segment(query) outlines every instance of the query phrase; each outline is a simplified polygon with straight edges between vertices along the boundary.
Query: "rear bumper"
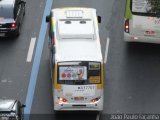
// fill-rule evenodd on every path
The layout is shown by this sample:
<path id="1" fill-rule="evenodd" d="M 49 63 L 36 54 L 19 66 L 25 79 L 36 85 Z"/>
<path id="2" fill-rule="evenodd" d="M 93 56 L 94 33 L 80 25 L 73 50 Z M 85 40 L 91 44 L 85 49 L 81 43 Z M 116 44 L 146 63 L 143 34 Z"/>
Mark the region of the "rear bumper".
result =
<path id="1" fill-rule="evenodd" d="M 0 31 L 0 37 L 7 36 L 9 36 L 11 34 L 16 34 L 18 31 L 18 27 L 14 28 L 1 28 Z"/>
<path id="2" fill-rule="evenodd" d="M 95 103 L 88 103 L 90 102 L 86 103 L 66 103 L 58 104 L 54 104 L 54 110 L 57 111 L 102 111 L 103 109 L 103 97 L 102 97 Z"/>
<path id="3" fill-rule="evenodd" d="M 137 36 L 131 35 L 128 33 L 124 32 L 124 41 L 131 42 L 140 42 L 151 43 L 155 43 L 160 44 L 160 38 L 153 37 L 145 36 Z"/>

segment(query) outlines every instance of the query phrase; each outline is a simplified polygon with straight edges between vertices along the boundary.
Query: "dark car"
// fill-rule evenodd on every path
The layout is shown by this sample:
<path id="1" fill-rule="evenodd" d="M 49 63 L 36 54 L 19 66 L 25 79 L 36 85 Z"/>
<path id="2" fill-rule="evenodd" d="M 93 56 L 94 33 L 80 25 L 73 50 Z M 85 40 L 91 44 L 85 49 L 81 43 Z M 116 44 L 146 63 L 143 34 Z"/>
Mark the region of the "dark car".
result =
<path id="1" fill-rule="evenodd" d="M 20 27 L 22 23 L 24 15 L 25 15 L 25 4 L 26 2 L 22 0 L 0 0 L 0 37 L 11 36 L 18 36 L 20 33 Z"/>
<path id="2" fill-rule="evenodd" d="M 23 116 L 24 114 L 23 113 L 25 105 L 21 104 L 21 102 L 17 100 L 7 99 L 0 99 L 0 120 L 23 120 L 24 116 Z"/>

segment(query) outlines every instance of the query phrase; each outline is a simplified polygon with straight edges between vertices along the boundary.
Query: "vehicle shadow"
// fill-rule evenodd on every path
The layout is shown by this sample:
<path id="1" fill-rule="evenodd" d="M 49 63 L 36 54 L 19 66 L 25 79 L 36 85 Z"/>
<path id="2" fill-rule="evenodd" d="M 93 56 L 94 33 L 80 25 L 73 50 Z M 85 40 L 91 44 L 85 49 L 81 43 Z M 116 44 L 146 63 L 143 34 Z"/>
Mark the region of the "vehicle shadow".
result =
<path id="1" fill-rule="evenodd" d="M 131 43 L 130 42 L 126 43 L 127 47 L 126 46 L 127 50 L 126 50 L 128 54 L 136 54 L 139 55 L 137 54 L 150 55 L 157 55 L 155 54 L 159 55 L 160 48 L 160 44 L 148 43 L 143 43 L 135 42 Z"/>
<path id="2" fill-rule="evenodd" d="M 77 111 L 64 111 L 62 112 L 57 112 L 53 114 L 34 114 L 30 115 L 30 120 L 67 120 L 65 119 L 70 120 L 96 120 L 96 118 L 97 112 L 92 112 L 84 111 L 86 112 L 80 111 L 75 112 Z"/>
<path id="3" fill-rule="evenodd" d="M 85 111 L 86 112 L 82 111 L 67 111 L 69 112 L 64 111 L 66 112 L 61 112 L 57 113 L 56 111 L 55 118 L 58 120 L 66 120 L 66 118 L 70 120 L 76 120 L 74 119 L 79 120 L 95 120 L 96 118 L 97 112 L 93 112 Z"/>
<path id="4" fill-rule="evenodd" d="M 10 41 L 14 41 L 18 38 L 17 37 L 13 37 L 9 36 L 11 37 L 0 37 L 0 42 Z"/>

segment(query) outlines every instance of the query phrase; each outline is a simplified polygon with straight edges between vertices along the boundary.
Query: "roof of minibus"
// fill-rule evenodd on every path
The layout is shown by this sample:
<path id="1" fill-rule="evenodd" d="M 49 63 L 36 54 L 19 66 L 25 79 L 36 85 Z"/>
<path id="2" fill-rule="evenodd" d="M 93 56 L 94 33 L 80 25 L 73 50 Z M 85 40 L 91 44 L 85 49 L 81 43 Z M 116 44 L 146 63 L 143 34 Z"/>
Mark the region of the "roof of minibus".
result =
<path id="1" fill-rule="evenodd" d="M 80 61 L 78 60 L 87 61 L 102 61 L 102 58 L 100 46 L 97 42 L 96 40 L 82 39 L 64 39 L 59 41 L 57 47 L 58 45 L 58 49 L 56 49 L 56 60 L 59 61 Z"/>
<path id="2" fill-rule="evenodd" d="M 59 61 L 102 61 L 102 57 L 101 48 L 98 30 L 98 25 L 97 21 L 96 10 L 91 8 L 78 8 L 74 7 L 76 8 L 68 8 L 58 9 L 54 9 L 54 21 L 56 21 L 56 23 L 54 25 L 55 29 L 54 30 L 56 37 L 55 43 L 56 47 L 56 60 Z M 67 20 L 68 18 L 65 17 L 65 12 L 68 15 L 71 22 L 69 25 L 64 23 L 64 21 L 63 20 L 61 21 L 60 19 L 64 19 Z M 85 23 L 80 24 L 82 23 L 79 22 L 83 20 L 86 20 Z M 77 18 L 74 19 L 73 16 L 75 16 L 75 14 Z M 83 16 L 83 18 L 80 18 L 80 16 Z M 72 12 L 75 11 L 76 11 L 76 13 Z"/>

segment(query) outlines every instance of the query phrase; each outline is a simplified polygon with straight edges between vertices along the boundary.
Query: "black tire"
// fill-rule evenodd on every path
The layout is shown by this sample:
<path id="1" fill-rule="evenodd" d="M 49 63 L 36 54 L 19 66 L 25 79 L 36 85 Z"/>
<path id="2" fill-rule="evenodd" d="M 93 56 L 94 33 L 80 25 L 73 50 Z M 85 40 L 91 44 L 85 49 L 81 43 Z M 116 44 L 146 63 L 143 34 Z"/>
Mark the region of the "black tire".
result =
<path id="1" fill-rule="evenodd" d="M 16 33 L 16 37 L 18 37 L 20 34 L 20 25 L 19 25 Z"/>
<path id="2" fill-rule="evenodd" d="M 14 37 L 14 38 L 19 37 L 20 34 L 18 30 L 13 33 L 10 33 L 7 35 L 9 38 Z"/>
<path id="3" fill-rule="evenodd" d="M 23 17 L 25 16 L 25 4 L 24 6 L 24 10 Z"/>

